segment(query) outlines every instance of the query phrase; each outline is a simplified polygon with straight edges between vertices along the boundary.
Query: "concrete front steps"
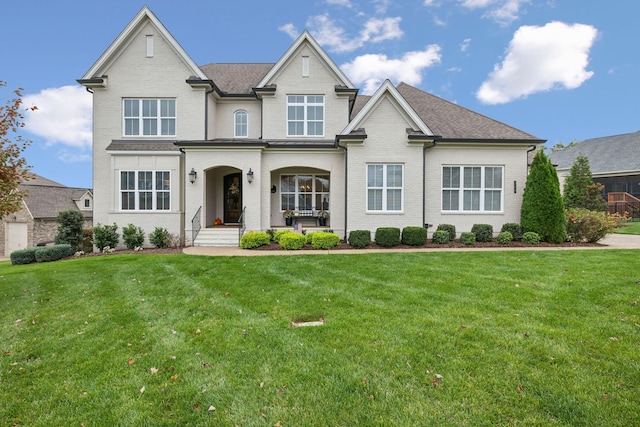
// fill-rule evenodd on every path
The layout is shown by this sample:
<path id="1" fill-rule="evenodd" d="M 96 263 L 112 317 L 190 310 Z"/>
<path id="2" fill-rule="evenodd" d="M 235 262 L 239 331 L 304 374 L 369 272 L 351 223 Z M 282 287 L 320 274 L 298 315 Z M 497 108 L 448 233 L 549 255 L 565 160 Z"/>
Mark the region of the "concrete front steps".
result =
<path id="1" fill-rule="evenodd" d="M 204 228 L 200 230 L 193 244 L 195 246 L 227 247 L 239 247 L 239 227 L 223 227 Z"/>

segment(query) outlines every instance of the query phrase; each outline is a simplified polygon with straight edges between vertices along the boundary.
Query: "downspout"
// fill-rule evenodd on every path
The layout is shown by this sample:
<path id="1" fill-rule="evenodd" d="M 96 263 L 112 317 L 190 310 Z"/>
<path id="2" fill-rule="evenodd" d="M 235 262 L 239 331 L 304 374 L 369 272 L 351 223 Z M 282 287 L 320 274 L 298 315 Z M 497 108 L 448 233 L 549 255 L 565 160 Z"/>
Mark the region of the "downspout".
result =
<path id="1" fill-rule="evenodd" d="M 434 148 L 437 143 L 434 139 L 431 145 L 427 146 L 426 144 L 423 148 L 423 175 L 422 179 L 423 193 L 423 219 L 422 223 L 425 228 L 428 228 L 428 224 L 426 222 L 426 201 L 427 203 L 426 196 L 426 153 L 427 149 Z"/>
<path id="2" fill-rule="evenodd" d="M 348 151 L 346 146 L 340 145 L 338 137 L 336 137 L 336 146 L 345 150 L 345 168 L 344 175 L 345 173 L 344 182 L 344 201 L 345 199 L 344 206 L 344 239 L 345 243 L 348 239 L 347 233 L 348 213 Z"/>
<path id="3" fill-rule="evenodd" d="M 205 94 L 205 113 L 204 122 L 205 120 L 204 127 L 204 140 L 208 140 L 208 96 L 215 91 L 215 85 L 214 87 L 213 85 L 211 89 L 206 91 Z"/>

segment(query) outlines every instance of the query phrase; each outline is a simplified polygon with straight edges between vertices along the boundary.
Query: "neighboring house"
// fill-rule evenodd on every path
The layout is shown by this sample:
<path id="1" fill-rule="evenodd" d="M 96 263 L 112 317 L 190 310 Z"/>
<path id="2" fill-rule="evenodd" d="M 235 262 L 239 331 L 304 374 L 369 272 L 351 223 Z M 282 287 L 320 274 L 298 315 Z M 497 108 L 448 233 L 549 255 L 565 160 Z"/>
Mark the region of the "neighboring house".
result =
<path id="1" fill-rule="evenodd" d="M 20 185 L 20 189 L 27 191 L 27 195 L 22 202 L 23 207 L 16 213 L 8 215 L 0 220 L 0 253 L 8 257 L 12 251 L 27 247 L 52 243 L 57 233 L 58 225 L 56 221 L 59 212 L 67 210 L 76 210 L 82 213 L 85 219 L 84 227 L 91 228 L 92 224 L 93 195 L 91 189 L 81 188 L 71 188 L 32 173 L 33 179 Z"/>
<path id="2" fill-rule="evenodd" d="M 238 221 L 249 231 L 285 227 L 284 210 L 296 211 L 305 227 L 317 227 L 314 218 L 321 209 L 330 212 L 327 226 L 345 238 L 351 230 L 446 224 L 454 224 L 459 232 L 469 231 L 474 223 L 490 223 L 498 230 L 504 223 L 519 222 L 521 201 L 527 175 L 527 151 L 545 141 L 403 83 L 395 86 L 386 80 L 372 96 L 363 96 L 308 32 L 303 32 L 275 64 L 209 64 L 198 67 L 148 7 L 142 9 L 79 81 L 93 93 L 94 222 L 141 225 L 147 234 L 159 226 L 185 238 L 187 244 L 214 244 L 210 236 L 227 231 L 229 227 L 212 227 L 217 219 L 233 227 L 233 244 L 238 244 Z"/>
<path id="3" fill-rule="evenodd" d="M 605 199 L 609 193 L 628 193 L 636 198 L 640 198 L 640 130 L 639 132 L 589 139 L 563 150 L 550 153 L 550 159 L 556 168 L 562 188 L 565 178 L 569 175 L 571 167 L 579 155 L 583 155 L 589 159 L 590 167 L 594 180 L 604 185 Z"/>

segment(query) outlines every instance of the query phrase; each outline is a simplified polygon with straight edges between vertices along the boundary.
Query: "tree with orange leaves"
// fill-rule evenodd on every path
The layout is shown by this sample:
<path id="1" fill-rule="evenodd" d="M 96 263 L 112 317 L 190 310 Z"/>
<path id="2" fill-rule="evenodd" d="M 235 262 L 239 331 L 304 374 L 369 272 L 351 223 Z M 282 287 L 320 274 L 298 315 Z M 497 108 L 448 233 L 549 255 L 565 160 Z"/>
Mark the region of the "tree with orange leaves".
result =
<path id="1" fill-rule="evenodd" d="M 21 202 L 26 193 L 20 189 L 19 185 L 31 179 L 30 167 L 26 164 L 26 160 L 22 155 L 31 142 L 22 138 L 17 131 L 24 126 L 22 108 L 22 96 L 21 89 L 14 90 L 15 98 L 7 100 L 6 105 L 0 105 L 0 219 L 21 209 Z M 0 80 L 0 89 L 7 85 L 4 81 Z M 36 110 L 38 107 L 32 106 L 28 110 Z"/>

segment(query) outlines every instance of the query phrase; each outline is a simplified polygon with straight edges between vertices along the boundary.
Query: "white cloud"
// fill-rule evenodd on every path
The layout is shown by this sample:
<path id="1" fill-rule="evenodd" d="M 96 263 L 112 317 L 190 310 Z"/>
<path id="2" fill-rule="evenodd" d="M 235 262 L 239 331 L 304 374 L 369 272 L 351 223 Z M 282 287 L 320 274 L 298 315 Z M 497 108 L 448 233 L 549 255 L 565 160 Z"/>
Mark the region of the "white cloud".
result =
<path id="1" fill-rule="evenodd" d="M 391 17 L 379 19 L 373 17 L 363 24 L 363 28 L 357 36 L 351 38 L 336 22 L 330 18 L 328 14 L 324 14 L 310 17 L 306 24 L 309 30 L 320 45 L 333 52 L 350 52 L 363 46 L 367 43 L 378 43 L 386 40 L 397 39 L 402 37 L 404 33 L 400 28 L 401 17 Z M 294 39 L 300 34 L 297 29 L 293 24 L 289 23 L 279 27 L 279 30 L 285 32 Z"/>
<path id="2" fill-rule="evenodd" d="M 385 79 L 389 79 L 396 83 L 403 81 L 408 84 L 416 85 L 422 83 L 423 70 L 435 64 L 440 63 L 441 58 L 440 51 L 440 47 L 436 45 L 430 45 L 425 50 L 408 52 L 399 59 L 389 59 L 386 55 L 380 54 L 368 54 L 359 56 L 351 62 L 342 65 L 341 67 L 353 82 L 357 85 L 363 85 L 362 94 L 372 94 L 377 88 Z"/>
<path id="3" fill-rule="evenodd" d="M 542 27 L 536 26 L 523 26 L 516 31 L 507 49 L 506 56 L 502 64 L 495 66 L 476 94 L 479 100 L 488 104 L 503 104 L 536 93 L 561 88 L 574 89 L 580 86 L 593 75 L 593 71 L 587 71 L 590 50 L 598 33 L 597 29 L 590 25 L 578 24 L 571 25 L 561 22 L 551 22 Z"/>
<path id="4" fill-rule="evenodd" d="M 471 39 L 469 38 L 465 38 L 467 39 L 464 39 L 460 46 L 461 53 L 462 52 L 466 52 L 468 49 L 471 43 Z"/>
<path id="5" fill-rule="evenodd" d="M 507 26 L 519 18 L 521 6 L 531 1 L 529 0 L 459 0 L 462 7 L 470 9 L 490 9 L 484 13 L 483 17 L 491 19 L 503 26 Z"/>
<path id="6" fill-rule="evenodd" d="M 78 149 L 87 150 L 91 148 L 92 138 L 92 96 L 81 86 L 64 86 L 62 87 L 45 89 L 38 93 L 25 95 L 23 99 L 25 105 L 35 105 L 38 109 L 25 116 L 25 130 L 44 139 L 48 145 L 60 144 Z"/>
<path id="7" fill-rule="evenodd" d="M 342 6 L 350 8 L 352 7 L 350 0 L 326 0 L 327 4 L 334 5 Z"/>

